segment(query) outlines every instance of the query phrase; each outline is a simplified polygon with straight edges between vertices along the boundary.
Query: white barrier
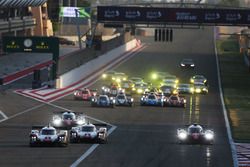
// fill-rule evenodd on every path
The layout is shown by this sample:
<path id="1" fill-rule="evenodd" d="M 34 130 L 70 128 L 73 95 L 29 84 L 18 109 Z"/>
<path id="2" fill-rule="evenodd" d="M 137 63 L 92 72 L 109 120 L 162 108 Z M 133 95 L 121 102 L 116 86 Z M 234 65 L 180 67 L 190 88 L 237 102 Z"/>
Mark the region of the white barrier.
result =
<path id="1" fill-rule="evenodd" d="M 118 58 L 124 53 L 136 47 L 137 43 L 137 41 L 138 40 L 134 39 L 129 42 L 102 55 L 90 61 L 85 64 L 62 75 L 61 75 L 57 81 L 56 87 L 59 88 L 64 88 L 70 85 L 79 81 L 90 74 L 94 71 L 97 70 L 105 72 L 104 71 L 107 69 L 101 67 L 105 66 L 105 65 L 110 63 L 114 60 Z"/>

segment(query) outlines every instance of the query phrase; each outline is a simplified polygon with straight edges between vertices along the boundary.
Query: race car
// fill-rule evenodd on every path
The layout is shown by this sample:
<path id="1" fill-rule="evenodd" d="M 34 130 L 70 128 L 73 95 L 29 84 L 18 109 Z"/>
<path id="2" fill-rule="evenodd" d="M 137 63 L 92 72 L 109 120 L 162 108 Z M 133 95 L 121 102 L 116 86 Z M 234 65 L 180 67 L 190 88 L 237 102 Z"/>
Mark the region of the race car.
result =
<path id="1" fill-rule="evenodd" d="M 204 129 L 203 126 L 196 123 L 192 124 L 187 126 L 188 127 L 182 128 L 177 129 L 177 135 L 179 143 L 196 144 L 213 144 L 214 142 L 214 131 L 209 129 Z"/>
<path id="2" fill-rule="evenodd" d="M 180 67 L 183 68 L 194 68 L 195 66 L 195 65 L 192 59 L 183 59 L 180 63 Z"/>
<path id="3" fill-rule="evenodd" d="M 117 72 L 112 76 L 112 80 L 118 83 L 121 83 L 119 82 L 123 81 L 127 80 L 128 77 L 125 73 Z"/>
<path id="4" fill-rule="evenodd" d="M 178 84 L 177 89 L 179 94 L 193 94 L 194 92 L 194 86 L 190 84 Z"/>
<path id="5" fill-rule="evenodd" d="M 83 114 L 82 113 L 78 113 L 67 111 L 65 112 L 58 112 L 54 113 L 54 115 L 52 119 L 52 125 L 55 127 L 59 127 L 70 128 L 74 126 L 81 125 L 85 123 L 85 118 Z"/>
<path id="6" fill-rule="evenodd" d="M 207 94 L 208 92 L 208 88 L 205 84 L 201 83 L 195 83 L 194 86 L 194 92 L 198 94 Z"/>
<path id="7" fill-rule="evenodd" d="M 165 101 L 166 106 L 179 107 L 185 107 L 186 105 L 186 99 L 184 97 L 180 97 L 180 96 L 176 94 L 177 95 L 171 95 L 168 99 L 167 97 L 166 103 Z"/>
<path id="8" fill-rule="evenodd" d="M 101 95 L 97 96 L 93 98 L 92 98 L 91 102 L 91 106 L 94 107 L 111 107 L 113 108 L 115 103 L 115 99 L 113 97 L 109 97 L 106 95 Z"/>
<path id="9" fill-rule="evenodd" d="M 144 94 L 140 99 L 140 105 L 143 106 L 147 105 L 148 106 L 162 106 L 163 108 L 165 101 L 164 103 L 165 99 L 163 96 L 155 94 L 156 93 L 151 93 L 147 94 L 146 95 Z"/>
<path id="10" fill-rule="evenodd" d="M 127 81 L 122 81 L 120 85 L 122 89 L 124 89 L 126 93 L 130 93 L 130 94 L 134 92 L 132 91 L 135 91 L 134 85 L 136 85 L 130 80 L 125 80 Z"/>
<path id="11" fill-rule="evenodd" d="M 70 142 L 73 143 L 85 142 L 102 143 L 106 143 L 107 141 L 107 129 L 108 128 L 104 127 L 97 128 L 96 125 L 90 123 L 86 123 L 86 124 L 80 126 L 74 127 L 70 130 Z"/>
<path id="12" fill-rule="evenodd" d="M 112 78 L 116 72 L 117 71 L 110 70 L 108 71 L 107 71 L 103 74 L 102 75 L 102 79 L 107 80 L 112 80 Z"/>
<path id="13" fill-rule="evenodd" d="M 207 79 L 202 75 L 195 75 L 190 78 L 190 83 L 194 84 L 198 83 L 202 83 L 206 85 L 207 87 L 208 83 L 207 85 Z"/>
<path id="14" fill-rule="evenodd" d="M 77 100 L 81 100 L 90 101 L 92 97 L 97 95 L 97 90 L 92 90 L 85 88 L 81 89 L 79 89 L 74 91 L 74 99 Z"/>
<path id="15" fill-rule="evenodd" d="M 135 84 L 139 84 L 144 83 L 143 78 L 137 77 L 132 77 L 128 79 L 133 82 Z"/>
<path id="16" fill-rule="evenodd" d="M 151 75 L 152 80 L 163 80 L 165 77 L 170 75 L 170 74 L 166 72 L 156 71 L 158 72 L 153 72 Z"/>
<path id="17" fill-rule="evenodd" d="M 29 144 L 31 147 L 40 146 L 67 146 L 68 144 L 68 135 L 66 130 L 57 130 L 52 126 L 49 125 L 44 127 L 38 126 L 33 126 L 30 134 L 29 135 L 30 141 L 29 139 Z"/>
<path id="18" fill-rule="evenodd" d="M 130 96 L 126 96 L 124 93 L 120 93 L 116 96 L 115 101 L 115 105 L 118 106 L 132 106 L 133 104 L 134 99 Z"/>
<path id="19" fill-rule="evenodd" d="M 136 83 L 134 87 L 135 88 L 134 91 L 136 94 L 142 94 L 146 91 L 149 91 L 150 87 L 151 86 L 147 83 L 143 82 L 144 83 Z"/>
<path id="20" fill-rule="evenodd" d="M 170 96 L 172 94 L 177 94 L 178 92 L 178 90 L 174 87 L 169 85 L 168 87 L 168 85 L 164 85 L 160 87 L 160 89 L 164 96 Z"/>

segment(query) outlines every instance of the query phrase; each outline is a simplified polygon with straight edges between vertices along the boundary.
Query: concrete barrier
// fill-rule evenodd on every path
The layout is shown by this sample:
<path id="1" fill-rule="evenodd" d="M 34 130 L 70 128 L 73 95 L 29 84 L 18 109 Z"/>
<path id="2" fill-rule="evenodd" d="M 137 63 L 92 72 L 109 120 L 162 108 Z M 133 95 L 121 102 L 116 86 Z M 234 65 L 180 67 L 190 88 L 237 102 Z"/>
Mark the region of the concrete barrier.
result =
<path id="1" fill-rule="evenodd" d="M 80 80 L 90 74 L 94 71 L 99 69 L 103 71 L 103 73 L 106 69 L 105 68 L 100 68 L 118 58 L 124 53 L 136 47 L 137 45 L 137 41 L 138 40 L 134 39 L 129 42 L 102 55 L 96 58 L 79 67 L 68 72 L 60 76 L 58 80 L 57 81 L 57 88 L 63 88 L 68 86 Z"/>

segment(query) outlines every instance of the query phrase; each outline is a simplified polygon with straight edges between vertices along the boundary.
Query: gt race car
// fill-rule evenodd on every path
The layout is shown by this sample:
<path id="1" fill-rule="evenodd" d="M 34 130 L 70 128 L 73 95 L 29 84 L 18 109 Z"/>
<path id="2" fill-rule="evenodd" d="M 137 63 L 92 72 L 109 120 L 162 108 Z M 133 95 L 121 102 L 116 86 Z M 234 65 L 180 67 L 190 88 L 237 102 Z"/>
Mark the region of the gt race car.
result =
<path id="1" fill-rule="evenodd" d="M 55 127 L 67 128 L 71 128 L 71 127 L 84 124 L 86 121 L 84 115 L 82 113 L 78 113 L 67 111 L 65 112 L 58 112 L 54 113 L 52 120 L 52 125 Z"/>
<path id="2" fill-rule="evenodd" d="M 114 97 L 109 97 L 106 95 L 101 95 L 99 96 L 98 96 L 94 98 L 92 98 L 91 105 L 93 107 L 112 107 L 113 109 L 115 102 L 115 101 Z"/>
<path id="3" fill-rule="evenodd" d="M 132 106 L 134 101 L 134 99 L 130 96 L 125 95 L 127 94 L 122 93 L 118 94 L 115 98 L 115 105 L 118 106 Z"/>
<path id="4" fill-rule="evenodd" d="M 97 128 L 95 124 L 87 123 L 86 124 L 76 127 L 72 127 L 71 131 L 70 132 L 70 142 L 73 143 L 85 142 L 102 143 L 106 143 L 107 141 L 107 129 L 108 128 L 104 127 Z"/>
<path id="5" fill-rule="evenodd" d="M 166 106 L 177 107 L 185 107 L 186 105 L 186 100 L 185 98 L 180 96 L 176 94 L 177 95 L 171 95 L 168 99 L 167 97 L 166 103 L 165 101 Z"/>
<path id="6" fill-rule="evenodd" d="M 67 146 L 68 144 L 68 138 L 67 131 L 65 130 L 57 130 L 52 126 L 49 125 L 44 127 L 38 126 L 33 126 L 31 131 L 29 135 L 29 144 L 31 147 L 38 146 Z"/>
<path id="7" fill-rule="evenodd" d="M 165 100 L 163 96 L 161 95 L 156 95 L 155 93 L 152 93 L 148 94 L 144 94 L 140 99 L 140 105 L 143 106 L 161 106 L 163 107 L 165 102 L 164 102 Z"/>
<path id="8" fill-rule="evenodd" d="M 194 86 L 194 92 L 198 94 L 207 94 L 208 92 L 208 88 L 205 84 L 201 83 L 195 83 Z"/>
<path id="9" fill-rule="evenodd" d="M 195 65 L 192 59 L 183 59 L 180 63 L 180 67 L 183 68 L 194 68 L 195 66 Z"/>
<path id="10" fill-rule="evenodd" d="M 194 84 L 198 83 L 202 83 L 207 86 L 208 85 L 207 80 L 203 75 L 195 75 L 190 78 L 190 83 Z"/>
<path id="11" fill-rule="evenodd" d="M 196 123 L 189 125 L 185 128 L 181 128 L 177 129 L 177 135 L 179 143 L 196 144 L 213 144 L 214 142 L 214 131 L 210 129 L 205 129 L 203 126 Z"/>
<path id="12" fill-rule="evenodd" d="M 194 92 L 194 86 L 191 84 L 179 84 L 177 87 L 178 93 L 181 94 L 193 94 Z"/>
<path id="13" fill-rule="evenodd" d="M 74 99 L 77 100 L 81 100 L 90 101 L 92 97 L 97 95 L 97 90 L 92 90 L 85 88 L 81 89 L 79 89 L 74 91 Z"/>

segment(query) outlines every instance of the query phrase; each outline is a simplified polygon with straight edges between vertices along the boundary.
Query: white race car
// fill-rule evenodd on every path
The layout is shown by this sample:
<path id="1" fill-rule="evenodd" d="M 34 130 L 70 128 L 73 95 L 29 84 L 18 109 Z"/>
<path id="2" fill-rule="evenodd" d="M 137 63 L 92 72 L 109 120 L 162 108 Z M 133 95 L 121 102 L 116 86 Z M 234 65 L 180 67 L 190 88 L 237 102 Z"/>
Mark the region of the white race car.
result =
<path id="1" fill-rule="evenodd" d="M 38 146 L 67 146 L 68 144 L 68 138 L 67 131 L 65 130 L 57 130 L 53 127 L 49 125 L 44 127 L 37 126 L 33 126 L 31 132 L 29 136 L 30 140 L 29 144 L 30 144 L 31 147 Z"/>
<path id="2" fill-rule="evenodd" d="M 181 128 L 177 129 L 177 135 L 179 142 L 179 143 L 183 143 L 200 144 L 213 144 L 214 140 L 214 132 L 212 130 L 208 129 L 204 129 L 203 126 L 195 123 L 190 125 L 189 125 L 185 128 Z"/>
<path id="3" fill-rule="evenodd" d="M 102 143 L 106 143 L 107 141 L 107 129 L 106 127 L 102 127 L 98 128 L 93 124 L 89 123 L 87 123 L 81 126 L 76 127 L 72 127 L 71 131 L 70 132 L 70 142 L 72 143 L 87 142 Z"/>
<path id="4" fill-rule="evenodd" d="M 82 113 L 78 113 L 66 111 L 67 112 L 60 112 L 54 113 L 53 119 L 52 121 L 52 125 L 55 127 L 61 127 L 70 128 L 74 126 L 81 125 L 85 123 L 85 118 L 83 114 Z"/>
<path id="5" fill-rule="evenodd" d="M 115 105 L 118 106 L 132 106 L 133 104 L 134 99 L 130 96 L 126 96 L 124 93 L 120 93 L 116 96 L 115 101 Z"/>

